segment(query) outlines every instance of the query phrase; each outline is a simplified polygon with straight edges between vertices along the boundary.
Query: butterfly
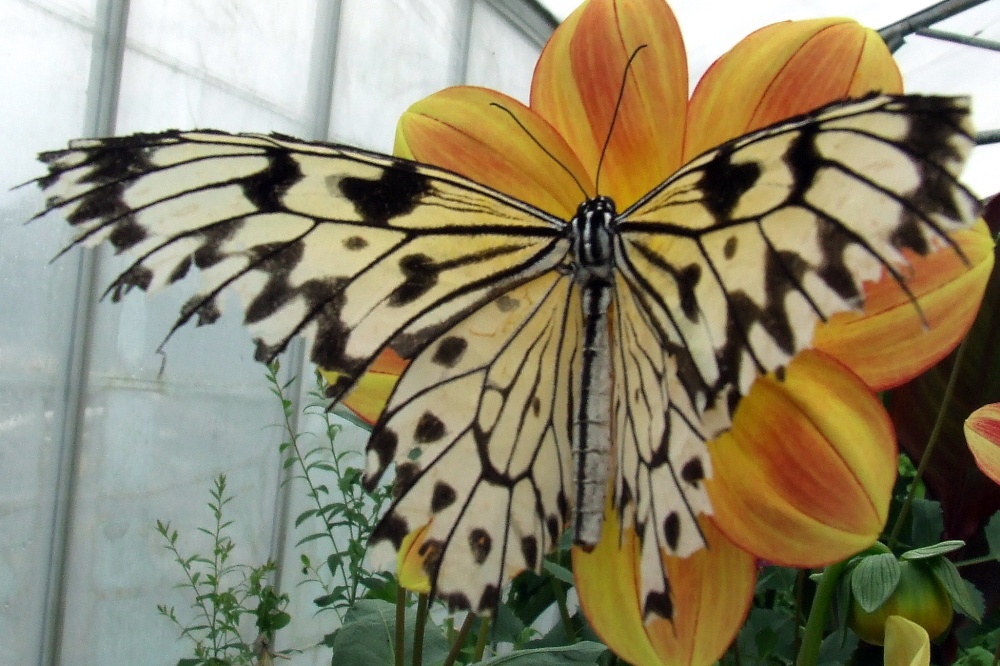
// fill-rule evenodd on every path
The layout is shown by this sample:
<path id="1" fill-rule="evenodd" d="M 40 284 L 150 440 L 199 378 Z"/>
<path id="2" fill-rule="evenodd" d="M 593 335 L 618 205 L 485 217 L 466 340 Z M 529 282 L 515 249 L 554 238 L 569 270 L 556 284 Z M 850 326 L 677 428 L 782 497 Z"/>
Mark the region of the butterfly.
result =
<path id="1" fill-rule="evenodd" d="M 171 332 L 189 321 L 208 324 L 220 317 L 219 296 L 228 289 L 240 293 L 259 361 L 272 361 L 296 335 L 309 338 L 311 361 L 335 374 L 327 395 L 336 402 L 351 391 L 379 355 L 390 349 L 409 362 L 371 433 L 364 480 L 371 487 L 395 464 L 394 501 L 372 536 L 373 561 L 390 565 L 401 548 L 416 553 L 436 595 L 457 608 L 489 613 L 506 582 L 521 570 L 536 569 L 570 525 L 577 545 L 587 549 L 599 542 L 607 494 L 624 527 L 634 527 L 641 540 L 641 589 L 645 616 L 672 618 L 673 608 L 661 553 L 686 556 L 705 546 L 696 518 L 712 511 L 703 481 L 713 473 L 706 442 L 730 427 L 733 413 L 757 376 L 781 369 L 811 342 L 816 323 L 864 305 L 863 283 L 887 273 L 909 294 L 904 249 L 921 255 L 954 244 L 948 234 L 975 221 L 979 201 L 956 180 L 973 143 L 965 98 L 872 95 L 827 106 L 737 138 L 701 155 L 621 212 L 608 197 L 588 198 L 568 221 L 442 168 L 337 144 L 299 141 L 289 136 L 181 131 L 73 141 L 67 149 L 41 154 L 50 172 L 36 181 L 48 197 L 45 212 L 58 211 L 78 232 L 71 246 L 106 242 L 135 260 L 107 289 L 115 301 L 134 288 L 152 291 L 200 269 L 205 287 L 185 303 Z"/>

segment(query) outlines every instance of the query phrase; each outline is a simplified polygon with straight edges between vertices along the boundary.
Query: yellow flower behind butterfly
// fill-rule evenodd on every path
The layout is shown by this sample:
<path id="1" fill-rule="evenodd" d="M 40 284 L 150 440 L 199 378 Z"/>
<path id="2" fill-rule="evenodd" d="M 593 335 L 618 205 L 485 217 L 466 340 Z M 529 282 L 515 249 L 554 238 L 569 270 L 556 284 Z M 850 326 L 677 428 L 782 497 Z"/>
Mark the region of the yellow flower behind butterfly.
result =
<path id="1" fill-rule="evenodd" d="M 759 559 L 795 567 L 817 567 L 845 558 L 873 543 L 885 523 L 896 469 L 896 447 L 891 424 L 874 392 L 902 383 L 936 362 L 958 342 L 975 315 L 992 263 L 992 245 L 984 227 L 953 234 L 969 263 L 951 250 L 913 257 L 909 283 L 925 319 L 891 276 L 867 285 L 865 311 L 837 316 L 815 330 L 814 349 L 797 355 L 780 381 L 773 376 L 759 377 L 736 411 L 731 429 L 709 444 L 714 474 L 707 482 L 714 513 L 699 520 L 709 546 L 686 559 L 664 556 L 675 612 L 673 621 L 643 622 L 637 580 L 638 538 L 631 526 L 623 529 L 610 505 L 601 542 L 590 554 L 574 549 L 574 571 L 581 604 L 593 628 L 616 653 L 634 664 L 711 664 L 723 653 L 742 623 L 751 602 Z M 900 74 L 878 34 L 844 18 L 774 24 L 750 35 L 711 67 L 688 100 L 687 62 L 679 27 L 663 0 L 589 0 L 553 33 L 535 68 L 529 107 L 488 88 L 460 87 L 443 90 L 413 105 L 399 121 L 396 154 L 449 169 L 569 220 L 584 196 L 607 195 L 623 210 L 693 157 L 727 140 L 836 100 L 873 91 L 901 92 Z M 374 422 L 405 363 L 387 351 L 345 403 Z M 645 45 L 629 69 L 615 125 L 601 160 L 629 56 Z M 403 548 L 401 581 L 422 588 L 420 566 L 408 566 Z M 512 129 L 510 115 L 492 111 L 491 103 L 502 106 L 520 121 L 524 130 Z"/>

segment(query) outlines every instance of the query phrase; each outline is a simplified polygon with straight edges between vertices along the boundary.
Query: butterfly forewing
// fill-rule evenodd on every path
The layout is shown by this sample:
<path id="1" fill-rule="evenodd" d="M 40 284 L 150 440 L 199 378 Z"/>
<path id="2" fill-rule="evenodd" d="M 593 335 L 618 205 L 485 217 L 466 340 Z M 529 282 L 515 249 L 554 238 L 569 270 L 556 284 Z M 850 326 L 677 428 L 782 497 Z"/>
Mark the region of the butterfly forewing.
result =
<path id="1" fill-rule="evenodd" d="M 968 122 L 968 101 L 960 98 L 874 96 L 860 101 L 837 104 L 734 140 L 699 157 L 620 216 L 619 266 L 633 288 L 642 292 L 648 316 L 665 338 L 664 344 L 681 344 L 697 371 L 680 377 L 699 410 L 709 409 L 733 389 L 744 395 L 756 376 L 786 364 L 795 353 L 810 346 L 815 325 L 838 312 L 862 307 L 865 283 L 889 272 L 906 290 L 907 262 L 903 250 L 922 254 L 953 243 L 945 234 L 969 225 L 978 213 L 978 200 L 956 180 L 973 143 Z"/>
<path id="2" fill-rule="evenodd" d="M 174 131 L 160 134 L 75 142 L 68 150 L 43 154 L 52 174 L 41 180 L 51 209 L 58 209 L 80 230 L 76 241 L 91 245 L 103 239 L 138 258 L 110 287 L 116 297 L 133 287 L 150 288 L 178 281 L 193 265 L 203 270 L 205 288 L 186 303 L 177 326 L 192 318 L 207 324 L 220 316 L 216 297 L 229 286 L 242 295 L 246 320 L 256 335 L 260 360 L 271 360 L 299 332 L 313 337 L 312 358 L 319 366 L 342 373 L 336 396 L 346 390 L 389 340 L 394 340 L 403 356 L 412 354 L 439 331 L 515 285 L 558 264 L 568 250 L 558 220 L 450 172 L 342 146 L 299 142 L 286 137 Z"/>

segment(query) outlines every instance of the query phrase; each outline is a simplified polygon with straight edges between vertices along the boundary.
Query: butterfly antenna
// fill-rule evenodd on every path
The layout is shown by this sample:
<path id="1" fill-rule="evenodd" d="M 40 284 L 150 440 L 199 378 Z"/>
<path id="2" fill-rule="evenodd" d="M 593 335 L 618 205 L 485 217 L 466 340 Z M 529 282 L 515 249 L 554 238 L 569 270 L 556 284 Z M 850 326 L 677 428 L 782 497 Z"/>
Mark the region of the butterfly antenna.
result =
<path id="1" fill-rule="evenodd" d="M 633 52 L 626 64 L 622 79 L 620 88 L 610 125 L 605 140 L 600 156 L 595 177 L 595 190 L 599 195 L 600 191 L 599 185 L 601 170 L 607 152 L 614 127 L 621 108 L 629 71 L 636 57 L 642 49 L 648 46 L 644 44 L 637 47 Z"/>
<path id="2" fill-rule="evenodd" d="M 504 106 L 495 102 L 491 102 L 490 105 L 503 111 L 509 115 L 514 121 L 537 146 L 548 156 L 566 172 L 581 191 L 585 199 L 590 199 L 589 195 L 586 190 L 571 170 L 540 142 L 517 117 L 513 112 Z"/>

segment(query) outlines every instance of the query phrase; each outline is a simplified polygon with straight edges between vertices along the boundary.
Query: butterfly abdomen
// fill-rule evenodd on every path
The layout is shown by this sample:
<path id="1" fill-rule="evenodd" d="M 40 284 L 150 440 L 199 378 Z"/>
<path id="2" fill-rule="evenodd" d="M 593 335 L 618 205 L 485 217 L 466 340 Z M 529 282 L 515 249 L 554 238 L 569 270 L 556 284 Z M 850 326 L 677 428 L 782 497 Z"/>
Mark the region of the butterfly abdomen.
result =
<path id="1" fill-rule="evenodd" d="M 600 541 L 605 496 L 610 469 L 611 429 L 611 397 L 612 385 L 608 313 L 612 298 L 611 274 L 613 270 L 612 227 L 616 214 L 614 202 L 606 197 L 597 197 L 582 204 L 571 223 L 574 257 L 574 279 L 578 284 L 582 300 L 583 324 L 583 339 L 579 380 L 576 389 L 576 411 L 573 422 L 573 447 L 576 493 L 574 524 L 574 541 L 588 550 Z"/>

